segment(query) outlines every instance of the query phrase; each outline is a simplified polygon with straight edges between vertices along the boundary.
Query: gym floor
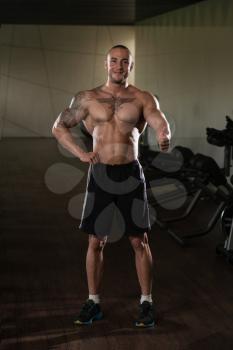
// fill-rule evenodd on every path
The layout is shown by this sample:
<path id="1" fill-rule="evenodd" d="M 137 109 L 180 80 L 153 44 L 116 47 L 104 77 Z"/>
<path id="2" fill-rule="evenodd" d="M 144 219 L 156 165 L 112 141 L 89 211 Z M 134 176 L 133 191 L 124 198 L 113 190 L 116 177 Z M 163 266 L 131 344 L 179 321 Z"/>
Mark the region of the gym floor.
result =
<path id="1" fill-rule="evenodd" d="M 124 350 L 132 349 L 141 350 L 204 350 L 213 349 L 229 350 L 233 348 L 233 266 L 215 254 L 215 247 L 222 239 L 218 223 L 211 233 L 201 238 L 192 240 L 187 247 L 182 247 L 165 232 L 160 230 L 154 224 L 150 237 L 150 244 L 155 263 L 153 297 L 158 311 L 158 325 L 153 329 L 143 330 L 133 327 L 133 320 L 136 315 L 140 293 L 135 270 L 133 252 L 126 237 L 105 247 L 105 271 L 101 297 L 105 318 L 89 327 L 74 327 L 72 321 L 87 297 L 85 266 L 85 259 L 87 244 L 87 236 L 78 230 L 79 221 L 70 216 L 67 206 L 70 199 L 85 190 L 85 175 L 72 190 L 62 194 L 56 194 L 48 189 L 45 182 L 45 173 L 50 166 L 65 163 L 75 166 L 86 172 L 87 166 L 61 154 L 54 139 L 29 139 L 2 139 L 0 145 L 0 164 L 1 170 L 0 189 L 0 284 L 1 350 L 37 350 L 54 349 L 111 350 L 115 349 Z M 175 230 L 188 234 L 195 226 L 203 225 L 214 209 L 214 205 L 203 200 L 187 222 L 177 225 Z"/>

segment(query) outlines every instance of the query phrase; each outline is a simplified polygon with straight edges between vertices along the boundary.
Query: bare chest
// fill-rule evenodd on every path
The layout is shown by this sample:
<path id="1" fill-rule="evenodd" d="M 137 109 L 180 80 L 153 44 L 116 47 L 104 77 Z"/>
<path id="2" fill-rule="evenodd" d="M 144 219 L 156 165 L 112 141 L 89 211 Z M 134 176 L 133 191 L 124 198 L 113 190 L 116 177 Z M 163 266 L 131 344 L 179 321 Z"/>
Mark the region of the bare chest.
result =
<path id="1" fill-rule="evenodd" d="M 142 109 L 137 101 L 135 97 L 98 97 L 91 101 L 89 109 L 89 114 L 93 122 L 97 123 L 100 122 L 113 122 L 115 118 L 117 120 L 135 125 L 136 125 L 140 118 Z"/>

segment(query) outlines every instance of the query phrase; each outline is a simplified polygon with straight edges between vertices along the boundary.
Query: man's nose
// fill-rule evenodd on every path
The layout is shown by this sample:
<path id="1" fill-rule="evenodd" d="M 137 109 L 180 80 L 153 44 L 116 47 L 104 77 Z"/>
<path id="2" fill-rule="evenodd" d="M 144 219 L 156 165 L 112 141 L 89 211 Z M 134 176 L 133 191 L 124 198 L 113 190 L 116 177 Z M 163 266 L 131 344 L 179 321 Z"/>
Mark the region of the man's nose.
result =
<path id="1" fill-rule="evenodd" d="M 118 61 L 117 64 L 117 68 L 118 68 L 122 69 L 123 67 L 123 63 L 120 61 Z"/>

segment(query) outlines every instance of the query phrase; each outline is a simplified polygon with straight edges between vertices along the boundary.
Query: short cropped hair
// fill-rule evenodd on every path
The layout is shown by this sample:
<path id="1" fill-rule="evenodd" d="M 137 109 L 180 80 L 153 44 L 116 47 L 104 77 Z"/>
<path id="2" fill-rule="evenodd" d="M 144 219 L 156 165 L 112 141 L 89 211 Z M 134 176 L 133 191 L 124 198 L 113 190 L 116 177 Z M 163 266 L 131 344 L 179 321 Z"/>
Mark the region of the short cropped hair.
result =
<path id="1" fill-rule="evenodd" d="M 108 50 L 107 55 L 108 57 L 108 55 L 111 51 L 112 50 L 117 48 L 124 49 L 128 51 L 130 56 L 132 57 L 132 54 L 128 47 L 125 47 L 127 46 L 120 44 L 116 44 L 118 45 L 115 45 Z"/>

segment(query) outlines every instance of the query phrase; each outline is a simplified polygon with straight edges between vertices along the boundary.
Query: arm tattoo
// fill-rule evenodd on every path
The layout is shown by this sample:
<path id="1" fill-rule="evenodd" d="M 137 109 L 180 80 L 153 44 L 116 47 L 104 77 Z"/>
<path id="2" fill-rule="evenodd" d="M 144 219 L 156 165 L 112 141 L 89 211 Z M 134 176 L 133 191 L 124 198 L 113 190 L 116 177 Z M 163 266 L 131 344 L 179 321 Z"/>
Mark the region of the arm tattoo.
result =
<path id="1" fill-rule="evenodd" d="M 71 128 L 77 125 L 77 124 L 85 115 L 85 108 L 83 107 L 83 103 L 85 96 L 85 92 L 79 92 L 72 100 L 70 104 L 69 108 L 65 109 L 59 116 L 57 122 L 57 127 L 60 127 Z"/>

